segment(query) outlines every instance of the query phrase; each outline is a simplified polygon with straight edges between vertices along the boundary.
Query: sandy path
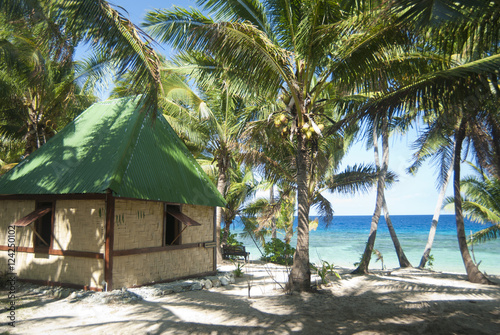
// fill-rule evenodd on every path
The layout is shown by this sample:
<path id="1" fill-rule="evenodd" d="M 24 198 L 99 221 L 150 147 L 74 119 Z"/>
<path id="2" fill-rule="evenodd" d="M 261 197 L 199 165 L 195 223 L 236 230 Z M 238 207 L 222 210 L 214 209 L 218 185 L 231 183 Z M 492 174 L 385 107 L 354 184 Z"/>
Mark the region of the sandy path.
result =
<path id="1" fill-rule="evenodd" d="M 244 267 L 246 274 L 231 285 L 207 290 L 184 292 L 130 303 L 116 304 L 91 304 L 81 301 L 70 303 L 69 299 L 53 300 L 40 297 L 24 297 L 32 302 L 17 310 L 18 323 L 15 329 L 4 324 L 7 315 L 4 310 L 0 315 L 2 326 L 0 333 L 8 331 L 12 334 L 295 334 L 500 334 L 500 286 L 488 286 L 469 283 L 461 275 L 450 275 L 413 269 L 394 271 L 390 274 L 351 276 L 345 270 L 341 280 L 334 280 L 331 286 L 323 288 L 314 293 L 285 295 L 270 275 L 282 283 L 286 276 L 285 269 L 274 266 L 253 264 Z M 2 294 L 2 302 L 4 306 L 6 295 Z"/>

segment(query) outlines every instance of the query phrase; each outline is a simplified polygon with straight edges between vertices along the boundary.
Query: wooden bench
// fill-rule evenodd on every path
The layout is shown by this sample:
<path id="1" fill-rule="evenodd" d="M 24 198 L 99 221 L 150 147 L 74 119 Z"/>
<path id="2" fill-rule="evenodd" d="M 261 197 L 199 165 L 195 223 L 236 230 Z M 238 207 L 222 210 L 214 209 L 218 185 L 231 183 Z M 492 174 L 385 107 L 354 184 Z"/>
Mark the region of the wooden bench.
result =
<path id="1" fill-rule="evenodd" d="M 248 259 L 250 253 L 246 251 L 244 246 L 227 245 L 223 245 L 223 259 L 229 259 L 229 256 L 243 256 L 246 263 Z"/>

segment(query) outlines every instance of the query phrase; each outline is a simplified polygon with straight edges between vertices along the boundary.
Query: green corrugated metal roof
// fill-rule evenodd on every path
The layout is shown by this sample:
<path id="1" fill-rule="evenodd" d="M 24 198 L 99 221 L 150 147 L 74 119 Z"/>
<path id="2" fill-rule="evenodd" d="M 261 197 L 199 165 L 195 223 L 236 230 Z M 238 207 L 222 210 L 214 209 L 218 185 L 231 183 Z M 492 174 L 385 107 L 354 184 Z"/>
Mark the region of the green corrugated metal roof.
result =
<path id="1" fill-rule="evenodd" d="M 216 206 L 224 206 L 224 200 L 207 176 L 161 114 L 152 123 L 149 113 L 139 112 L 140 108 L 135 105 L 139 98 L 122 98 L 94 104 L 39 149 L 25 159 L 0 179 L 0 194 L 70 194 L 105 193 L 107 189 L 111 189 L 115 196 L 189 204 Z"/>

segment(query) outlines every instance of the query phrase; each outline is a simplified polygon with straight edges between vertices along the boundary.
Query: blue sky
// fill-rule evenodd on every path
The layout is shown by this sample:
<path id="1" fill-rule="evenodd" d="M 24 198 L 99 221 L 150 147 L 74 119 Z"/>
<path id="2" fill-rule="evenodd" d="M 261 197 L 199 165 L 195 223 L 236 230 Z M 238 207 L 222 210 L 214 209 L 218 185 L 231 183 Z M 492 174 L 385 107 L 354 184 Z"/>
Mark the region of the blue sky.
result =
<path id="1" fill-rule="evenodd" d="M 400 181 L 386 191 L 386 199 L 390 214 L 396 215 L 413 214 L 433 214 L 438 195 L 436 187 L 436 169 L 428 164 L 424 165 L 416 176 L 410 176 L 404 172 L 408 166 L 411 153 L 410 147 L 418 132 L 414 130 L 404 137 L 398 135 L 391 138 L 390 143 L 390 159 L 389 168 L 398 174 Z M 366 195 L 343 196 L 324 194 L 331 201 L 336 215 L 369 215 L 373 214 L 376 193 L 374 189 Z M 176 0 L 172 1 L 150 0 L 116 0 L 110 2 L 114 5 L 123 7 L 128 13 L 129 18 L 138 26 L 147 11 L 159 8 L 170 8 L 174 5 L 182 7 L 196 6 L 194 1 L 186 0 L 182 1 Z M 357 143 L 352 147 L 345 160 L 345 165 L 351 165 L 363 163 L 367 164 L 372 163 L 374 159 L 373 150 L 367 150 L 365 143 Z M 171 50 L 163 45 L 156 51 L 167 56 L 171 54 Z M 462 170 L 462 175 L 470 173 L 470 169 L 466 167 Z M 447 195 L 452 195 L 452 188 L 451 183 L 448 187 Z M 311 215 L 316 214 L 313 209 Z"/>

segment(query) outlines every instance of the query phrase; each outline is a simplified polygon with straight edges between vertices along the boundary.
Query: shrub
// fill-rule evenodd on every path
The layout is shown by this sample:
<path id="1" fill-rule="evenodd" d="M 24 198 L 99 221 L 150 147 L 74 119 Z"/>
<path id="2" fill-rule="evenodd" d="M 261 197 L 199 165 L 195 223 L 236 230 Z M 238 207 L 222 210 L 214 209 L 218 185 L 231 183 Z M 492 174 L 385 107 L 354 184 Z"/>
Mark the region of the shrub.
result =
<path id="1" fill-rule="evenodd" d="M 235 277 L 241 277 L 243 274 L 243 270 L 244 264 L 242 264 L 238 262 L 236 263 L 235 261 L 235 266 L 236 266 L 235 270 L 233 270 Z"/>
<path id="2" fill-rule="evenodd" d="M 293 256 L 295 252 L 295 248 L 292 247 L 288 244 L 276 238 L 274 238 L 267 242 L 264 246 L 264 254 L 261 258 L 261 260 L 277 264 L 286 265 L 291 265 L 293 262 Z"/>
<path id="3" fill-rule="evenodd" d="M 328 284 L 330 280 L 329 281 L 328 275 L 331 274 L 335 275 L 337 278 L 341 279 L 340 275 L 335 271 L 333 262 L 331 265 L 329 262 L 325 261 L 321 261 L 322 263 L 321 267 L 318 267 L 312 264 L 312 268 L 316 271 L 318 275 L 321 279 L 322 280 L 322 284 Z"/>
<path id="4" fill-rule="evenodd" d="M 244 244 L 236 239 L 237 235 L 237 233 L 230 233 L 228 234 L 227 245 L 240 246 L 241 246 Z M 222 240 L 223 232 L 221 231 L 220 239 Z"/>

